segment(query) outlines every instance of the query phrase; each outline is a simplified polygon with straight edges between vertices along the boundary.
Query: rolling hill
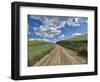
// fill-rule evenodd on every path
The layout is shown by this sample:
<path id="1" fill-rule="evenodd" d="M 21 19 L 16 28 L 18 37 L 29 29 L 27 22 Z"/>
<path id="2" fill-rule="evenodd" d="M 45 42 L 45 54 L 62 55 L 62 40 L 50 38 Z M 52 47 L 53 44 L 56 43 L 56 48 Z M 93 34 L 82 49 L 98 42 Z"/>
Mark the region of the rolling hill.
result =
<path id="1" fill-rule="evenodd" d="M 74 41 L 82 41 L 87 40 L 87 36 L 88 38 L 87 34 L 83 34 L 85 35 L 74 36 L 71 38 L 67 40 Z"/>
<path id="2" fill-rule="evenodd" d="M 83 34 L 85 35 L 75 36 L 69 39 L 65 40 L 58 41 L 57 44 L 63 46 L 63 47 L 71 49 L 77 52 L 79 54 L 77 55 L 83 56 L 87 58 L 87 48 L 88 50 L 87 45 L 87 41 L 88 43 L 87 38 L 87 34 Z"/>
<path id="3" fill-rule="evenodd" d="M 28 66 L 31 66 L 37 62 L 51 51 L 53 47 L 53 44 L 51 43 L 44 42 L 35 40 L 33 41 L 28 41 Z"/>

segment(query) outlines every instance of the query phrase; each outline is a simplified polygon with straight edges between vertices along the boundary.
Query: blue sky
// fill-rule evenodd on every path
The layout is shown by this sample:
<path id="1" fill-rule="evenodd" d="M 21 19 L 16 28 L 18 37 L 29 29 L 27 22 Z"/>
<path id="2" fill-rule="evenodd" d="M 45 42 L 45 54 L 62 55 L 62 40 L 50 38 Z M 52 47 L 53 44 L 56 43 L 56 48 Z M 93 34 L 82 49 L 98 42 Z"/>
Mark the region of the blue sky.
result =
<path id="1" fill-rule="evenodd" d="M 68 39 L 72 37 L 77 36 L 84 34 L 88 33 L 87 32 L 88 26 L 88 19 L 87 17 L 83 17 L 67 16 L 48 16 L 42 15 L 44 16 L 40 15 L 28 15 L 28 40 L 37 40 L 49 42 L 56 42 L 60 40 Z"/>

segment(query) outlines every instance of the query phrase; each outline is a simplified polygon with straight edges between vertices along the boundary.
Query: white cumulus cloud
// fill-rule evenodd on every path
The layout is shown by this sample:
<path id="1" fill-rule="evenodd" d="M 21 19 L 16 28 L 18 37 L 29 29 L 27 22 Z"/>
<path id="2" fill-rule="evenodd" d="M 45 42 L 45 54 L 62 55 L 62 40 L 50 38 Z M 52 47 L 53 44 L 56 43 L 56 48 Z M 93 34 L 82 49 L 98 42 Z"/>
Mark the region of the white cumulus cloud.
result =
<path id="1" fill-rule="evenodd" d="M 77 36 L 82 35 L 82 33 L 73 33 L 72 36 Z"/>
<path id="2" fill-rule="evenodd" d="M 35 39 L 31 38 L 30 37 L 29 41 L 33 41 Z"/>
<path id="3" fill-rule="evenodd" d="M 44 24 L 39 27 L 34 27 L 34 33 L 38 36 L 42 38 L 48 38 L 46 39 L 53 38 L 56 36 L 59 36 L 59 38 L 65 38 L 65 36 L 64 35 L 60 35 L 61 33 L 61 28 L 65 28 L 64 27 L 66 23 L 67 25 L 73 27 L 78 26 L 79 27 L 81 22 L 83 22 L 87 21 L 87 18 L 85 17 L 68 17 L 70 16 L 66 17 L 68 16 L 65 17 L 61 16 L 63 17 L 58 16 L 60 17 L 56 16 L 42 16 L 36 15 L 38 16 L 29 16 L 33 19 L 38 19 L 39 20 Z M 78 33 L 74 33 L 76 34 L 71 34 L 74 35 L 81 35 Z"/>
<path id="4" fill-rule="evenodd" d="M 68 38 L 63 34 L 58 37 L 60 38 L 58 39 L 63 40 Z"/>
<path id="5" fill-rule="evenodd" d="M 43 38 L 42 41 L 49 42 L 51 42 L 49 39 Z"/>
<path id="6" fill-rule="evenodd" d="M 51 23 L 49 24 L 39 26 L 41 27 L 35 28 L 34 29 L 35 34 L 41 37 L 49 38 L 53 38 L 55 36 L 60 34 L 61 32 L 62 31 L 58 29 L 62 27 L 58 26 L 58 27 Z"/>
<path id="7" fill-rule="evenodd" d="M 72 27 L 76 26 L 80 26 L 80 18 L 69 18 L 66 23 L 70 26 L 74 26 Z"/>

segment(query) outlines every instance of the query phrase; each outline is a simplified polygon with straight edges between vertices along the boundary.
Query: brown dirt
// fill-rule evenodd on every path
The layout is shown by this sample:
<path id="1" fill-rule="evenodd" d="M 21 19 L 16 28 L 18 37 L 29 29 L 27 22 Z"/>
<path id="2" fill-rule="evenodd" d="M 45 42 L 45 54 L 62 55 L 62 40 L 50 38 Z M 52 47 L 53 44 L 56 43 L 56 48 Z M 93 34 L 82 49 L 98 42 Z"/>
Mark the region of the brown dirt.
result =
<path id="1" fill-rule="evenodd" d="M 54 47 L 50 53 L 48 54 L 38 62 L 32 66 L 44 66 L 57 65 L 65 65 L 78 64 L 86 64 L 86 60 L 85 60 L 82 58 L 76 55 L 78 54 L 73 51 L 69 49 L 65 48 L 62 47 L 56 44 L 55 43 Z"/>

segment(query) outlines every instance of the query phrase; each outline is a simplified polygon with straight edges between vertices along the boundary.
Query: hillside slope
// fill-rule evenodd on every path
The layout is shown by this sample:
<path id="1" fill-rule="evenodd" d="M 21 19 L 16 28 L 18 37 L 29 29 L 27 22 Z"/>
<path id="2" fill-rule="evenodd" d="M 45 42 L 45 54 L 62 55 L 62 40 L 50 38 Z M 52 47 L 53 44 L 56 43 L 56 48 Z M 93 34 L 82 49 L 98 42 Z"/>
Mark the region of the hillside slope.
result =
<path id="1" fill-rule="evenodd" d="M 87 34 L 83 34 L 85 35 L 74 36 L 71 38 L 67 40 L 74 41 L 82 41 L 87 40 L 88 37 Z"/>
<path id="2" fill-rule="evenodd" d="M 31 66 L 37 62 L 47 54 L 52 50 L 53 46 L 53 45 L 54 44 L 50 43 L 39 41 L 33 40 L 35 41 L 28 41 L 28 66 Z"/>
<path id="3" fill-rule="evenodd" d="M 58 44 L 66 48 L 72 49 L 73 50 L 77 52 L 79 56 L 83 56 L 87 58 L 87 48 L 88 50 L 87 45 L 87 41 L 88 43 L 87 38 L 87 34 L 83 34 L 85 35 L 75 36 L 67 40 L 62 40 L 57 42 L 57 44 Z"/>

